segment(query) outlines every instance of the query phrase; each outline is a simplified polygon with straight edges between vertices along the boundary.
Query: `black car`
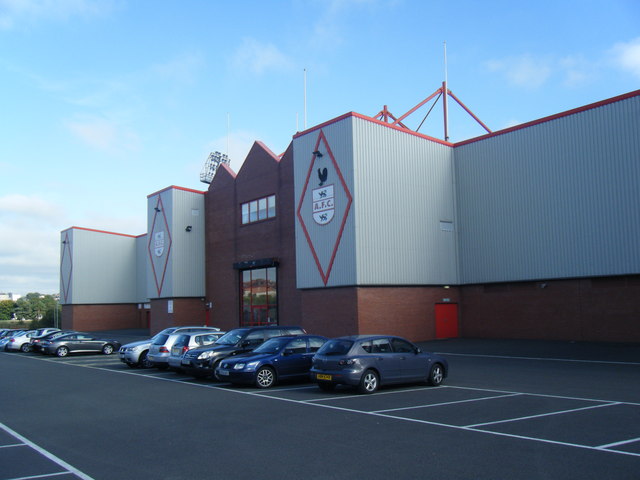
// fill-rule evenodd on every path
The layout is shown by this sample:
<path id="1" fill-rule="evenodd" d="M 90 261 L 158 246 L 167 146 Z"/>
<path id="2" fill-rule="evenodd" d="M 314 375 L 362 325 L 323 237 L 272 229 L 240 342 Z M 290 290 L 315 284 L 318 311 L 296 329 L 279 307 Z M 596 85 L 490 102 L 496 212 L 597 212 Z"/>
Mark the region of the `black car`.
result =
<path id="1" fill-rule="evenodd" d="M 30 350 L 33 352 L 42 352 L 42 342 L 55 338 L 59 336 L 64 335 L 71 333 L 74 333 L 74 331 L 57 331 L 55 332 L 51 332 L 42 336 L 38 337 L 32 337 L 30 340 Z"/>
<path id="2" fill-rule="evenodd" d="M 299 326 L 260 326 L 258 327 L 248 327 L 235 329 L 228 332 L 210 346 L 192 349 L 186 352 L 181 362 L 183 371 L 195 377 L 201 378 L 210 376 L 220 381 L 215 372 L 221 360 L 230 356 L 251 351 L 270 338 L 288 335 L 301 335 L 307 332 Z"/>

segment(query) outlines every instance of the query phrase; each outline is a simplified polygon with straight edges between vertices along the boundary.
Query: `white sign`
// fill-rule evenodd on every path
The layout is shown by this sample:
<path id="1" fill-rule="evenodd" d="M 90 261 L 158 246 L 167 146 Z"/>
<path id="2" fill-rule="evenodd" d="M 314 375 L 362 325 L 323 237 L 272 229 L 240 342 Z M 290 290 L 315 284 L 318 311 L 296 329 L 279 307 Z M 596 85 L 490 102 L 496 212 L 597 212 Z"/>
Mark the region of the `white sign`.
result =
<path id="1" fill-rule="evenodd" d="M 159 231 L 161 232 L 156 232 L 154 236 L 154 252 L 157 257 L 158 257 L 162 256 L 164 249 L 164 231 Z"/>
<path id="2" fill-rule="evenodd" d="M 167 304 L 168 310 L 167 310 L 169 314 L 173 313 L 173 309 L 174 305 L 173 304 L 173 300 L 168 300 Z"/>
<path id="3" fill-rule="evenodd" d="M 312 200 L 313 218 L 316 223 L 320 225 L 328 224 L 333 219 L 335 212 L 335 206 L 334 185 L 329 185 L 317 188 L 312 191 Z"/>

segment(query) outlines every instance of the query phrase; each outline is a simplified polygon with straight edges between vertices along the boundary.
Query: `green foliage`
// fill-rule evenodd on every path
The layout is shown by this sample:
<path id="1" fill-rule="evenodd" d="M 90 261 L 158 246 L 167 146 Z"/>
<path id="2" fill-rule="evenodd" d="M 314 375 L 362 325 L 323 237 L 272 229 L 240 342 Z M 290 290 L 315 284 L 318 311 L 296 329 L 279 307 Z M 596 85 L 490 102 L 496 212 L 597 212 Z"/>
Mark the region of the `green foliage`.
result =
<path id="1" fill-rule="evenodd" d="M 36 292 L 29 293 L 15 302 L 9 301 L 4 301 L 0 302 L 0 320 L 11 320 L 13 313 L 21 328 L 38 328 L 54 326 L 54 322 L 56 318 L 60 318 L 60 308 L 54 296 L 50 295 L 43 295 Z M 10 308 L 6 304 L 11 304 Z M 29 325 L 25 325 L 28 321 Z"/>
<path id="2" fill-rule="evenodd" d="M 2 300 L 0 303 L 0 321 L 7 321 L 11 319 L 15 308 L 15 303 L 11 300 Z"/>

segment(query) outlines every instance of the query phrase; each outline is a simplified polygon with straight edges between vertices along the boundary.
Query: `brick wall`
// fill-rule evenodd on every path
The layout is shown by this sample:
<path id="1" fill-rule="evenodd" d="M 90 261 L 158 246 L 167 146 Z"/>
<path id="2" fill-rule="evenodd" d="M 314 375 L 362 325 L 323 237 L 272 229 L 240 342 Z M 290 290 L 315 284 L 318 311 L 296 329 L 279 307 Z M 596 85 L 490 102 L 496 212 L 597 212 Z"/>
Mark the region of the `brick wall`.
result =
<path id="1" fill-rule="evenodd" d="M 152 335 L 166 328 L 174 326 L 198 326 L 207 324 L 207 314 L 204 301 L 200 298 L 178 298 L 174 299 L 151 299 L 151 324 L 150 333 Z M 173 301 L 173 312 L 169 314 L 168 302 Z M 209 326 L 219 326 L 212 323 Z"/>
<path id="2" fill-rule="evenodd" d="M 559 280 L 467 286 L 461 287 L 461 337 L 539 339 L 558 340 L 630 342 L 640 342 L 640 276 Z"/>
<path id="3" fill-rule="evenodd" d="M 84 331 L 94 331 L 139 328 L 146 328 L 145 319 L 138 308 L 138 304 L 97 304 L 93 305 L 62 305 L 62 315 L 61 328 L 64 329 Z"/>

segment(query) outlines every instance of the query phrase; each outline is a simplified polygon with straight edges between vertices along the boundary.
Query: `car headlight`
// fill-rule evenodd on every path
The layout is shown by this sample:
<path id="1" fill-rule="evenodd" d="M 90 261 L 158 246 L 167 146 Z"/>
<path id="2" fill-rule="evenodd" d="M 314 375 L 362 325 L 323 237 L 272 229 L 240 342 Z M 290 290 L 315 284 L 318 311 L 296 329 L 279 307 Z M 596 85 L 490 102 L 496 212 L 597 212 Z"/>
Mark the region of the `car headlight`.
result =
<path id="1" fill-rule="evenodd" d="M 234 370 L 241 370 L 245 368 L 245 363 L 238 363 L 233 366 Z"/>
<path id="2" fill-rule="evenodd" d="M 199 360 L 203 360 L 211 358 L 215 355 L 215 352 L 211 351 L 206 351 L 202 353 L 196 358 Z"/>

